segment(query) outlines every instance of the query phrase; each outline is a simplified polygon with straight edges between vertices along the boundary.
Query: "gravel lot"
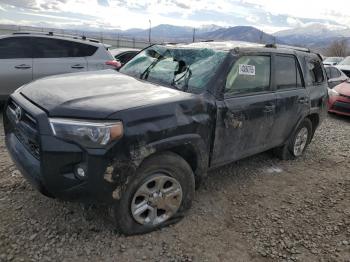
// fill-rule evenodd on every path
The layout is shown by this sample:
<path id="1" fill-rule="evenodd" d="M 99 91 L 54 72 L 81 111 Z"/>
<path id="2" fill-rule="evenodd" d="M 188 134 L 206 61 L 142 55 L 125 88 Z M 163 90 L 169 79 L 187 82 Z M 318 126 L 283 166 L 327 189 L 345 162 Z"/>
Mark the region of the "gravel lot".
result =
<path id="1" fill-rule="evenodd" d="M 193 261 L 350 261 L 350 118 L 341 117 L 330 115 L 318 131 L 305 156 L 295 161 L 281 161 L 266 153 L 247 159 L 212 172 L 202 188 L 197 192 L 193 207 L 186 218 L 174 226 L 146 235 L 131 237 L 120 236 L 114 229 L 113 224 L 103 208 L 84 209 L 78 203 L 68 203 L 47 198 L 34 191 L 21 176 L 12 163 L 5 149 L 2 124 L 0 130 L 0 261 Z"/>

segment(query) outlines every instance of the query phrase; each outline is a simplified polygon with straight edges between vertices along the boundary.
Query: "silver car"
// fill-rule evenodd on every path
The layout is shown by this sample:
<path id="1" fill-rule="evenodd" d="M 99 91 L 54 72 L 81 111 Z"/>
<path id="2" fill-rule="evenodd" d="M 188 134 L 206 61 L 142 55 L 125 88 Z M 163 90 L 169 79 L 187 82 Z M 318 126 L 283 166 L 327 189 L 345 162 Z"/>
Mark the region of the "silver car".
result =
<path id="1" fill-rule="evenodd" d="M 328 81 L 329 87 L 331 89 L 340 84 L 343 82 L 345 82 L 348 78 L 342 71 L 337 68 L 333 66 L 325 66 L 325 69 Z"/>
<path id="2" fill-rule="evenodd" d="M 19 87 L 33 80 L 47 76 L 59 74 L 107 69 L 115 67 L 115 60 L 108 50 L 108 47 L 95 40 L 82 37 L 74 37 L 55 35 L 52 33 L 36 33 L 20 32 L 14 34 L 0 37 L 0 101 L 4 101 L 11 93 Z"/>
<path id="3" fill-rule="evenodd" d="M 344 57 L 327 57 L 323 62 L 323 64 L 327 66 L 327 65 L 332 66 L 339 64 L 340 62 L 344 60 Z"/>

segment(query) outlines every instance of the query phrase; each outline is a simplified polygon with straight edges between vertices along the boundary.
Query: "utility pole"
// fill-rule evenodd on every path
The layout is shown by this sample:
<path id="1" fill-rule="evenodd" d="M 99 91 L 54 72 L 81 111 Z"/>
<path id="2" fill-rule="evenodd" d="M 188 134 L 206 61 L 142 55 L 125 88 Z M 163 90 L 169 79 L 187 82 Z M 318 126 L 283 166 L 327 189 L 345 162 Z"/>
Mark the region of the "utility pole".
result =
<path id="1" fill-rule="evenodd" d="M 151 21 L 149 18 L 149 43 L 151 43 L 151 24 L 152 26 Z"/>
<path id="2" fill-rule="evenodd" d="M 195 42 L 195 38 L 196 28 L 193 28 L 193 44 Z"/>

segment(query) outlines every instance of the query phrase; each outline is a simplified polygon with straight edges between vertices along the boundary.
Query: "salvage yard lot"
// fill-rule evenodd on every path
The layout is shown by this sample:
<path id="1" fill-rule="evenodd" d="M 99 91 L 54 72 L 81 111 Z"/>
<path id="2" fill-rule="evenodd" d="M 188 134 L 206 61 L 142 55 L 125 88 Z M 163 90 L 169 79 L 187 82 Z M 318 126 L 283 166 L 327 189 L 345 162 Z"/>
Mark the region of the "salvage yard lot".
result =
<path id="1" fill-rule="evenodd" d="M 2 122 L 0 128 L 0 261 L 143 261 L 323 261 L 350 261 L 350 118 L 329 115 L 319 130 L 305 155 L 296 161 L 281 161 L 266 153 L 246 159 L 211 172 L 208 179 L 201 188 L 197 191 L 193 207 L 181 222 L 168 228 L 142 236 L 126 237 L 120 235 L 115 230 L 106 210 L 102 208 L 84 209 L 79 205 L 46 198 L 31 188 L 18 172 L 6 152 Z"/>

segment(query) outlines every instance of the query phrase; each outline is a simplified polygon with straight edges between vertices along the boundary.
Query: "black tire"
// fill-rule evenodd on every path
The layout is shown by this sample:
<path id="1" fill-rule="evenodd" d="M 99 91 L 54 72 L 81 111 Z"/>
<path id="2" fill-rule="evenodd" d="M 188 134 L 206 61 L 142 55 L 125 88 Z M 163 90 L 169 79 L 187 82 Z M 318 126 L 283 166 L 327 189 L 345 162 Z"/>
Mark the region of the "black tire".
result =
<path id="1" fill-rule="evenodd" d="M 307 118 L 305 118 L 299 125 L 295 132 L 293 134 L 288 140 L 286 144 L 278 148 L 274 149 L 274 154 L 282 160 L 293 160 L 299 157 L 304 154 L 305 151 L 310 143 L 312 139 L 314 130 L 313 129 L 312 122 Z M 307 137 L 307 141 L 305 146 L 302 151 L 301 155 L 296 155 L 294 152 L 294 148 L 298 133 L 304 128 L 306 128 L 308 132 Z"/>
<path id="2" fill-rule="evenodd" d="M 126 235 L 131 235 L 142 234 L 150 232 L 180 221 L 184 217 L 184 213 L 191 207 L 194 196 L 195 188 L 195 184 L 194 175 L 191 168 L 187 162 L 178 155 L 170 152 L 165 152 L 150 157 L 144 161 L 138 169 L 135 176 L 131 178 L 125 188 L 124 192 L 122 192 L 121 197 L 117 204 L 114 207 L 114 213 L 115 221 L 120 232 Z M 182 192 L 182 199 L 180 207 L 174 215 L 167 220 L 157 225 L 143 225 L 137 222 L 134 218 L 131 211 L 131 205 L 135 194 L 140 187 L 150 178 L 159 173 L 166 174 L 178 181 L 181 186 Z"/>

